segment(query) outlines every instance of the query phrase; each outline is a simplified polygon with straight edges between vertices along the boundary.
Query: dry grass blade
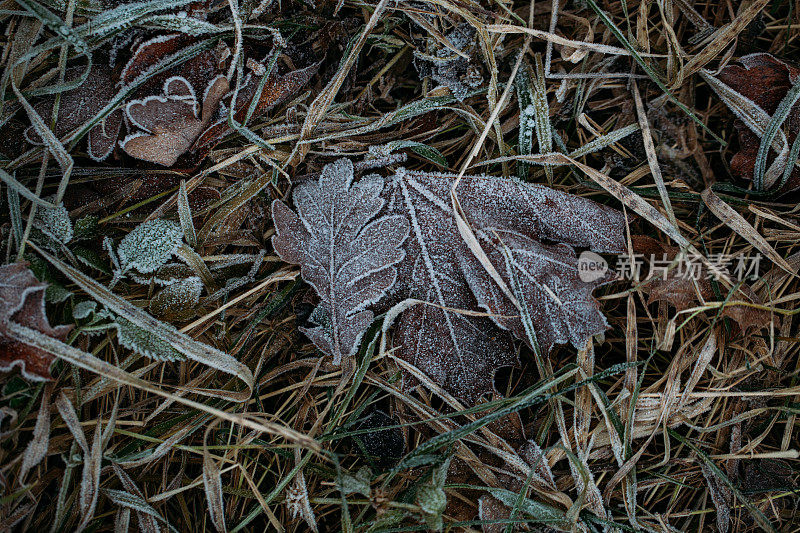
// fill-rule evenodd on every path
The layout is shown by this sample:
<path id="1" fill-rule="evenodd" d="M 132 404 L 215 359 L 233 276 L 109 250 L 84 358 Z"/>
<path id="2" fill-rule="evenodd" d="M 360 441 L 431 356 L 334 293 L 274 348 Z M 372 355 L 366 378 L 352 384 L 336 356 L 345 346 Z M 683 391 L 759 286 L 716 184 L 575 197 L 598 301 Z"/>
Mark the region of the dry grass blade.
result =
<path id="1" fill-rule="evenodd" d="M 221 474 L 219 467 L 216 462 L 211 456 L 207 448 L 203 449 L 203 468 L 202 473 L 204 489 L 212 522 L 217 531 L 226 533 L 227 529 L 225 519 Z"/>
<path id="2" fill-rule="evenodd" d="M 632 92 L 638 117 L 639 125 L 642 131 L 642 136 L 646 155 L 649 166 L 660 195 L 661 199 L 670 221 L 673 227 L 677 229 L 678 225 L 668 192 L 665 185 L 655 149 L 649 123 L 637 84 L 634 80 L 632 83 Z"/>
<path id="3" fill-rule="evenodd" d="M 34 467 L 39 464 L 46 455 L 48 447 L 51 428 L 50 411 L 50 400 L 52 392 L 52 386 L 45 386 L 43 390 L 40 407 L 33 433 L 33 438 L 26 449 L 23 458 L 22 466 L 20 468 L 20 480 L 24 480 L 28 472 Z"/>
<path id="4" fill-rule="evenodd" d="M 704 190 L 701 194 L 704 202 L 713 213 L 726 225 L 786 272 L 793 276 L 794 270 L 787 262 L 746 219 L 730 206 L 722 200 L 709 188 Z"/>

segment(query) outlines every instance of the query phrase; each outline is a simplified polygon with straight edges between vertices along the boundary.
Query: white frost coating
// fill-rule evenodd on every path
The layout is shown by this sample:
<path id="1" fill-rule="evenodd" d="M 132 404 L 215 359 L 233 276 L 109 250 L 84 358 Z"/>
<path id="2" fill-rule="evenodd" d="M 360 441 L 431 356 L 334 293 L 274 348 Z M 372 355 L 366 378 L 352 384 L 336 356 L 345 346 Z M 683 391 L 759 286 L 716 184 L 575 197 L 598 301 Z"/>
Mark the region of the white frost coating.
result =
<path id="1" fill-rule="evenodd" d="M 137 132 L 129 134 L 119 142 L 119 145 L 124 151 L 126 143 L 134 139 L 142 137 L 148 137 L 150 133 L 142 132 Z"/>
<path id="2" fill-rule="evenodd" d="M 385 203 L 380 197 L 384 187 L 384 180 L 375 174 L 353 183 L 353 165 L 349 160 L 341 159 L 324 167 L 319 182 L 308 182 L 298 186 L 293 195 L 297 215 L 280 202 L 273 203 L 273 217 L 277 232 L 272 242 L 276 252 L 286 261 L 300 264 L 303 279 L 314 287 L 322 301 L 312 316 L 318 327 L 302 329 L 322 351 L 333 356 L 335 365 L 343 358 L 355 355 L 361 337 L 373 320 L 373 313 L 366 308 L 378 302 L 395 283 L 397 276 L 395 265 L 405 257 L 402 245 L 408 234 L 408 224 L 404 216 L 390 215 L 375 219 Z"/>
<path id="3" fill-rule="evenodd" d="M 183 234 L 181 227 L 174 222 L 162 219 L 156 219 L 142 223 L 122 239 L 117 250 L 120 263 L 120 267 L 123 272 L 134 269 L 143 274 L 153 272 L 166 263 L 177 250 L 182 240 Z"/>
<path id="4" fill-rule="evenodd" d="M 36 221 L 35 226 L 50 237 L 63 244 L 69 243 L 72 239 L 74 234 L 73 226 L 66 208 L 61 204 L 52 208 L 48 208 L 38 207 L 36 214 Z"/>
<path id="5" fill-rule="evenodd" d="M 199 110 L 195 90 L 187 79 L 181 76 L 173 76 L 164 81 L 163 91 L 167 98 L 183 101 L 192 106 L 194 116 L 198 117 Z M 207 87 L 206 93 L 209 91 Z"/>

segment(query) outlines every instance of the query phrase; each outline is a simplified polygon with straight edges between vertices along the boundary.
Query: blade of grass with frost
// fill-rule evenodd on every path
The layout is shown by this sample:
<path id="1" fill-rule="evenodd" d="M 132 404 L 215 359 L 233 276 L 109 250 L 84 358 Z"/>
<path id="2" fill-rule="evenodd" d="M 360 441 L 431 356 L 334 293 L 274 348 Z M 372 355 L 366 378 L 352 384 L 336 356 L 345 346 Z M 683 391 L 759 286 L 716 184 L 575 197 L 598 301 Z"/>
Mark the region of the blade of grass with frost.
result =
<path id="1" fill-rule="evenodd" d="M 21 215 L 21 210 L 19 198 L 19 193 L 13 188 L 9 186 L 7 190 L 8 213 L 11 224 L 11 232 L 16 246 L 19 247 L 23 236 L 23 223 Z M 0 177 L 1 179 L 5 171 L 0 170 Z"/>
<path id="2" fill-rule="evenodd" d="M 602 9 L 596 4 L 594 0 L 586 0 L 588 4 L 598 15 L 603 22 L 630 53 L 655 84 L 683 111 L 698 125 L 711 136 L 723 147 L 727 146 L 726 142 L 712 131 L 694 112 L 676 98 L 673 94 L 666 86 L 657 74 L 644 60 L 638 52 L 625 37 L 619 29 Z"/>
<path id="3" fill-rule="evenodd" d="M 104 488 L 102 491 L 112 502 L 121 507 L 135 511 L 139 513 L 145 514 L 157 519 L 168 527 L 172 531 L 178 532 L 174 527 L 170 526 L 167 520 L 160 515 L 145 499 L 126 491 L 121 490 Z"/>
<path id="4" fill-rule="evenodd" d="M 32 438 L 25 451 L 20 469 L 19 479 L 24 481 L 27 474 L 32 468 L 39 464 L 46 455 L 48 448 L 51 425 L 50 410 L 50 403 L 52 387 L 49 383 L 43 387 L 40 409 L 37 416 Z"/>
<path id="5" fill-rule="evenodd" d="M 35 249 L 47 260 L 90 295 L 128 321 L 162 339 L 179 352 L 191 359 L 236 377 L 247 385 L 247 390 L 240 392 L 217 390 L 203 390 L 204 394 L 235 401 L 244 401 L 249 398 L 253 388 L 253 375 L 249 368 L 227 354 L 210 346 L 196 341 L 174 328 L 154 318 L 113 293 L 89 277 L 32 244 Z"/>
<path id="6" fill-rule="evenodd" d="M 532 154 L 533 144 L 533 137 L 535 126 L 534 121 L 528 109 L 533 109 L 533 104 L 531 94 L 533 90 L 531 86 L 531 77 L 527 66 L 522 65 L 515 80 L 519 115 L 518 153 L 522 155 L 528 155 Z M 526 180 L 529 172 L 528 164 L 524 163 L 517 163 L 517 175 L 521 180 Z"/>
<path id="7" fill-rule="evenodd" d="M 89 17 L 86 23 L 75 28 L 75 32 L 82 38 L 90 40 L 93 45 L 99 44 L 101 40 L 120 32 L 138 22 L 143 18 L 158 11 L 164 11 L 175 10 L 193 3 L 194 0 L 149 0 L 149 1 L 125 3 L 117 6 L 112 9 L 105 9 Z"/>
<path id="8" fill-rule="evenodd" d="M 212 415 L 219 419 L 225 420 L 240 426 L 278 436 L 315 451 L 319 451 L 319 446 L 316 441 L 301 433 L 274 423 L 257 421 L 242 415 L 238 415 L 166 392 L 153 385 L 101 360 L 89 353 L 81 351 L 44 334 L 13 322 L 8 322 L 8 329 L 11 335 L 22 342 L 51 354 L 76 366 L 85 369 L 122 384 L 134 387 Z M 202 393 L 198 390 L 193 392 Z"/>
<path id="9" fill-rule="evenodd" d="M 313 143 L 336 139 L 344 137 L 350 137 L 361 135 L 403 122 L 432 111 L 441 110 L 451 110 L 448 105 L 458 102 L 455 98 L 449 95 L 444 96 L 428 97 L 407 104 L 392 112 L 384 113 L 378 118 L 365 125 L 341 131 L 318 135 L 303 142 Z M 485 89 L 468 93 L 467 98 L 485 91 Z"/>
<path id="10" fill-rule="evenodd" d="M 775 188 L 776 191 L 781 191 L 788 182 L 797 164 L 798 158 L 800 158 L 800 134 L 795 139 L 790 150 L 787 162 L 784 168 L 780 183 Z"/>
<path id="11" fill-rule="evenodd" d="M 536 54 L 535 59 L 536 70 L 533 77 L 532 92 L 532 102 L 534 114 L 534 122 L 538 145 L 538 149 L 539 153 L 548 153 L 552 152 L 553 142 L 553 135 L 549 117 L 549 106 L 547 98 L 547 90 L 545 80 L 544 68 L 542 63 L 541 54 Z M 545 166 L 545 173 L 548 185 L 552 185 L 553 179 L 553 168 Z"/>
<path id="12" fill-rule="evenodd" d="M 101 470 L 102 452 L 101 428 L 102 424 L 98 421 L 95 428 L 91 449 L 89 453 L 85 454 L 78 500 L 81 517 L 81 522 L 78 528 L 79 531 L 85 529 L 94 517 L 98 501 Z"/>
<path id="13" fill-rule="evenodd" d="M 596 152 L 614 144 L 640 129 L 638 124 L 633 123 L 598 137 L 569 153 L 569 157 L 575 159 Z"/>
<path id="14" fill-rule="evenodd" d="M 274 51 L 267 66 L 266 71 L 262 77 L 251 100 L 247 110 L 246 116 L 241 124 L 234 118 L 235 106 L 231 105 L 228 111 L 227 120 L 229 127 L 235 130 L 253 144 L 264 150 L 270 151 L 276 148 L 260 137 L 249 128 L 247 126 L 260 100 L 264 88 L 273 70 L 281 51 L 281 49 Z M 241 86 L 244 58 L 237 53 L 235 60 L 237 58 L 236 71 L 237 81 L 231 101 L 236 103 Z M 238 10 L 234 8 L 235 3 L 231 2 L 230 4 L 235 23 L 237 43 L 237 52 L 239 50 L 241 39 L 241 21 L 238 14 Z"/>
<path id="15" fill-rule="evenodd" d="M 667 428 L 668 434 L 694 451 L 705 466 L 711 472 L 732 492 L 735 497 L 749 512 L 755 521 L 763 530 L 778 533 L 776 528 L 757 506 L 754 505 L 730 480 L 722 469 L 718 467 L 714 461 L 695 444 L 687 438 L 682 436 L 671 428 Z"/>
<path id="16" fill-rule="evenodd" d="M 223 532 L 227 531 L 225 522 L 224 503 L 222 489 L 221 473 L 218 465 L 212 458 L 207 448 L 204 443 L 203 450 L 203 457 L 202 476 L 208 509 L 213 524 L 217 531 Z"/>
<path id="17" fill-rule="evenodd" d="M 650 170 L 662 201 L 665 212 L 666 211 L 672 225 L 677 229 L 679 228 L 677 221 L 663 177 L 656 153 L 650 128 L 647 116 L 637 84 L 634 80 L 631 85 L 631 90 L 634 97 L 635 106 L 638 117 L 639 124 L 642 130 L 642 136 L 644 148 Z"/>
<path id="18" fill-rule="evenodd" d="M 55 203 L 60 203 L 71 175 L 74 162 L 72 158 L 63 145 L 56 137 L 52 130 L 47 126 L 39 114 L 24 97 L 18 88 L 16 82 L 12 79 L 11 84 L 13 92 L 17 95 L 18 100 L 27 114 L 36 132 L 40 137 L 50 152 L 57 161 L 63 173 L 56 195 Z"/>
<path id="19" fill-rule="evenodd" d="M 526 480 L 516 500 L 510 510 L 509 515 L 509 520 L 514 520 L 517 514 L 525 503 L 529 501 L 526 497 L 531 483 L 536 471 L 535 467 L 531 467 Z M 510 523 L 505 527 L 504 533 L 513 533 L 514 527 L 514 523 Z"/>
<path id="20" fill-rule="evenodd" d="M 334 76 L 310 105 L 300 133 L 300 142 L 296 143 L 292 154 L 287 160 L 293 160 L 298 156 L 303 159 L 308 148 L 301 148 L 301 142 L 309 138 L 322 120 L 333 102 L 348 74 L 355 63 L 370 34 L 381 19 L 381 15 L 388 4 L 388 0 L 380 0 L 358 37 L 344 54 L 342 63 Z"/>
<path id="21" fill-rule="evenodd" d="M 192 17 L 177 17 L 173 15 L 154 15 L 143 18 L 140 22 L 142 25 L 153 26 L 157 28 L 183 33 L 191 36 L 214 35 L 228 31 L 227 29 L 215 25 L 209 22 Z"/>
<path id="22" fill-rule="evenodd" d="M 787 272 L 791 275 L 795 274 L 791 266 L 745 218 L 716 195 L 711 188 L 707 188 L 701 194 L 701 198 L 710 211 L 728 227 L 743 238 L 750 244 L 766 256 L 778 266 Z"/>
<path id="23" fill-rule="evenodd" d="M 754 102 L 736 91 L 713 76 L 707 71 L 703 70 L 699 74 L 735 115 L 759 138 L 763 138 L 767 129 L 772 121 L 772 117 L 764 110 Z M 779 154 L 778 159 L 785 157 L 785 153 L 788 149 L 788 142 L 783 131 L 777 128 L 771 140 L 771 147 Z M 763 181 L 756 183 L 754 173 L 754 185 L 759 192 L 763 190 Z"/>
<path id="24" fill-rule="evenodd" d="M 16 0 L 19 5 L 40 21 L 47 27 L 58 35 L 61 42 L 65 41 L 72 46 L 81 54 L 89 54 L 89 48 L 83 39 L 69 26 L 65 24 L 63 20 L 44 6 L 32 0 Z M 30 55 L 32 51 L 25 54 Z M 40 52 L 37 52 L 32 58 Z"/>
<path id="25" fill-rule="evenodd" d="M 564 524 L 565 517 L 562 511 L 543 503 L 520 496 L 525 494 L 524 490 L 518 494 L 510 490 L 491 487 L 487 489 L 489 493 L 500 501 L 506 506 L 512 509 L 518 509 L 519 511 L 532 518 L 532 522 L 542 524 L 550 524 L 555 525 Z M 511 527 L 515 524 L 511 522 L 507 527 Z"/>
<path id="26" fill-rule="evenodd" d="M 193 249 L 197 244 L 197 237 L 192 217 L 191 209 L 189 203 L 185 180 L 181 180 L 178 193 L 178 211 L 180 222 L 187 242 Z"/>
<path id="27" fill-rule="evenodd" d="M 771 187 L 777 180 L 778 175 L 783 172 L 784 168 L 787 166 L 793 169 L 797 159 L 787 159 L 788 151 L 784 150 L 778 156 L 768 170 L 766 165 L 770 147 L 779 130 L 788 117 L 794 105 L 800 98 L 800 80 L 798 80 L 789 90 L 776 109 L 764 131 L 755 161 L 753 179 L 756 189 L 761 190 Z"/>
<path id="28" fill-rule="evenodd" d="M 709 43 L 702 47 L 696 55 L 687 61 L 684 70 L 687 77 L 702 69 L 707 64 L 719 56 L 720 52 L 736 39 L 770 2 L 770 0 L 756 0 L 748 5 L 740 3 L 740 7 L 746 5 L 745 9 L 741 10 L 734 16 L 732 21 L 714 32 Z M 681 9 L 682 14 L 691 20 L 687 10 Z"/>

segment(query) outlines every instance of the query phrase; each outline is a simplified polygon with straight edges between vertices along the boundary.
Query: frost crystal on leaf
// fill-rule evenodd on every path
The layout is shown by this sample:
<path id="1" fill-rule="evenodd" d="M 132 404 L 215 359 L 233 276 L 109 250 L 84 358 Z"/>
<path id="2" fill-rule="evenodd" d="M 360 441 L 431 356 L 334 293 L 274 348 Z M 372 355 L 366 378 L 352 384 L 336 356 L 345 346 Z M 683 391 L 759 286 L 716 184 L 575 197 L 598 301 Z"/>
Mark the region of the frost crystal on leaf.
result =
<path id="1" fill-rule="evenodd" d="M 160 219 L 143 222 L 122 239 L 117 250 L 117 255 L 120 263 L 120 267 L 123 272 L 134 269 L 143 274 L 154 272 L 168 261 L 177 250 L 182 240 L 183 234 L 182 228 L 176 223 L 168 220 Z"/>
<path id="2" fill-rule="evenodd" d="M 179 352 L 168 343 L 156 335 L 121 317 L 116 317 L 114 324 L 118 332 L 118 340 L 121 345 L 139 354 L 149 358 L 164 361 L 185 360 L 186 356 Z"/>
<path id="3" fill-rule="evenodd" d="M 397 271 L 394 266 L 404 258 L 402 246 L 410 228 L 405 216 L 396 214 L 375 218 L 385 204 L 380 197 L 385 181 L 377 175 L 367 176 L 353 183 L 353 165 L 349 160 L 341 159 L 324 167 L 319 181 L 305 183 L 294 189 L 293 198 L 297 215 L 280 201 L 273 202 L 272 211 L 277 233 L 272 241 L 275 250 L 284 261 L 301 265 L 302 278 L 314 287 L 322 301 L 311 317 L 319 326 L 302 329 L 322 351 L 333 356 L 335 364 L 339 364 L 343 357 L 355 355 L 361 337 L 372 321 L 373 313 L 366 308 L 377 303 L 395 283 Z"/>
<path id="4" fill-rule="evenodd" d="M 50 237 L 60 243 L 65 244 L 71 241 L 73 237 L 73 226 L 67 210 L 62 204 L 52 208 L 38 208 L 36 215 L 36 227 Z"/>

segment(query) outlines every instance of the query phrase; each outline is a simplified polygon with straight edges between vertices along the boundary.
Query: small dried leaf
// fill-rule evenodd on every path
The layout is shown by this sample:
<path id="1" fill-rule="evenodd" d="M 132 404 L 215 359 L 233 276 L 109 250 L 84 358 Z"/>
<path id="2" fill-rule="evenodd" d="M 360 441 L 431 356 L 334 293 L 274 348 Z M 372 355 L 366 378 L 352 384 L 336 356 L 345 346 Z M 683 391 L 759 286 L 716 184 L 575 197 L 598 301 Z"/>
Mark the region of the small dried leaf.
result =
<path id="1" fill-rule="evenodd" d="M 0 370 L 9 371 L 15 366 L 19 366 L 23 376 L 33 381 L 51 380 L 50 368 L 55 358 L 50 354 L 19 341 L 8 333 L 7 324 L 12 321 L 60 340 L 65 340 L 72 326 L 61 326 L 51 327 L 46 315 L 44 297 L 47 284 L 39 282 L 28 268 L 26 263 L 16 263 L 0 266 Z"/>
<path id="2" fill-rule="evenodd" d="M 198 102 L 191 84 L 184 77 L 172 76 L 165 81 L 163 89 L 164 96 L 151 96 L 137 100 L 131 100 L 125 108 L 129 121 L 144 131 L 133 133 L 125 138 L 119 145 L 132 157 L 166 166 L 173 166 L 179 157 L 187 151 L 212 119 L 222 98 L 229 89 L 228 79 L 221 75 L 213 79 L 205 90 L 202 103 L 202 112 L 198 111 Z"/>
<path id="3" fill-rule="evenodd" d="M 355 354 L 361 337 L 373 320 L 373 313 L 365 308 L 378 302 L 395 283 L 397 271 L 394 265 L 403 259 L 404 253 L 401 247 L 408 234 L 409 228 L 406 218 L 397 214 L 376 218 L 384 203 L 380 196 L 383 189 L 383 179 L 372 175 L 353 184 L 353 166 L 349 160 L 341 159 L 324 167 L 318 183 L 308 182 L 295 189 L 293 199 L 298 211 L 297 215 L 280 201 L 274 201 L 272 209 L 277 232 L 272 242 L 276 251 L 285 261 L 301 265 L 302 278 L 315 288 L 323 301 L 311 317 L 319 326 L 303 330 L 321 350 L 333 356 L 335 365 Z"/>
<path id="4" fill-rule="evenodd" d="M 189 315 L 194 311 L 194 307 L 198 304 L 203 287 L 202 280 L 198 277 L 194 276 L 170 285 L 163 289 L 150 301 L 149 309 L 154 316 L 162 319 L 167 318 L 178 319 L 183 318 Z"/>

